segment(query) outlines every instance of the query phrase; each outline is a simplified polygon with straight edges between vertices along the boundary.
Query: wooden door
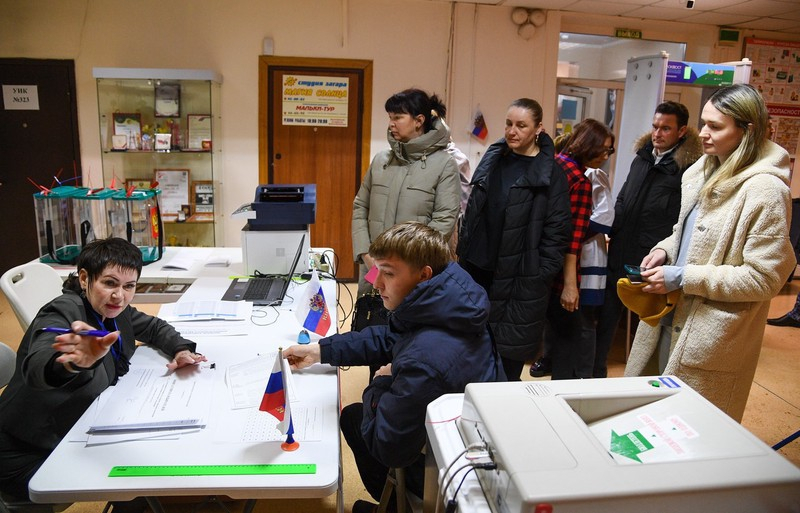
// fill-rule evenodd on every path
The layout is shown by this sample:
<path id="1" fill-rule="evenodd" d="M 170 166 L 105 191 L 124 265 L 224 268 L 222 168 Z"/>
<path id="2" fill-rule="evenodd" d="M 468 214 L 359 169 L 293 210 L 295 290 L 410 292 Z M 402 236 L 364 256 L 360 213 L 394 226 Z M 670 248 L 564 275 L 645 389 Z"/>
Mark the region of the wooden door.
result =
<path id="1" fill-rule="evenodd" d="M 333 248 L 337 257 L 337 278 L 347 280 L 357 279 L 357 271 L 353 260 L 351 222 L 353 200 L 369 163 L 372 61 L 354 60 L 295 58 L 262 56 L 260 60 L 259 141 L 259 183 L 316 184 L 317 199 L 316 222 L 311 228 L 312 246 Z M 283 85 L 285 81 L 295 81 L 298 77 L 318 77 L 322 80 L 343 82 L 342 77 L 347 79 L 346 123 L 340 118 L 335 126 L 331 126 L 326 119 L 309 119 L 309 124 L 293 124 L 284 117 Z"/>
<path id="2" fill-rule="evenodd" d="M 33 201 L 33 194 L 38 191 L 29 180 L 50 187 L 59 171 L 61 181 L 81 174 L 74 65 L 72 60 L 0 59 L 0 80 L 4 91 L 2 108 L 0 112 L 0 242 L 3 246 L 0 256 L 0 273 L 14 266 L 39 257 L 39 250 Z M 68 185 L 82 185 L 79 180 Z"/>

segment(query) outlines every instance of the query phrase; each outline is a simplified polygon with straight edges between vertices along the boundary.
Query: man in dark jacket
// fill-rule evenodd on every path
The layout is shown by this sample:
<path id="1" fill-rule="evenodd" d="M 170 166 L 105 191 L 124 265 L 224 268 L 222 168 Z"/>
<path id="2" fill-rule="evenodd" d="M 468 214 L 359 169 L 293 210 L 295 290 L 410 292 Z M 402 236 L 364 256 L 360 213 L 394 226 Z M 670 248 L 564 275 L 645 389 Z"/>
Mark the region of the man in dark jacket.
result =
<path id="1" fill-rule="evenodd" d="M 616 285 L 618 279 L 625 276 L 623 265 L 628 264 L 638 266 L 654 246 L 669 235 L 678 217 L 681 195 L 681 181 L 683 172 L 703 154 L 702 145 L 696 131 L 688 126 L 689 113 L 685 106 L 677 102 L 667 101 L 657 106 L 653 120 L 651 132 L 642 136 L 636 143 L 636 156 L 632 162 L 629 174 L 618 195 L 615 206 L 615 217 L 610 236 L 607 283 L 604 302 L 601 308 L 597 327 L 595 360 L 593 377 L 607 377 L 607 357 L 622 311 L 622 304 L 617 294 Z"/>
<path id="2" fill-rule="evenodd" d="M 351 404 L 341 411 L 340 425 L 345 438 L 352 449 L 364 486 L 375 499 L 379 500 L 389 467 L 406 467 L 406 483 L 409 490 L 421 497 L 424 472 L 424 457 L 421 453 L 426 441 L 425 417 L 427 404 L 446 393 L 462 393 L 467 383 L 506 380 L 487 329 L 489 303 L 486 293 L 458 264 L 451 262 L 448 243 L 439 232 L 420 223 L 409 222 L 394 226 L 380 235 L 371 243 L 369 253 L 379 270 L 374 283 L 390 313 L 388 326 L 376 326 L 323 339 L 317 344 L 291 346 L 283 351 L 293 369 L 300 369 L 319 362 L 335 365 L 381 365 L 371 383 L 363 392 L 363 404 Z M 374 505 L 358 500 L 352 511 L 370 511 Z"/>

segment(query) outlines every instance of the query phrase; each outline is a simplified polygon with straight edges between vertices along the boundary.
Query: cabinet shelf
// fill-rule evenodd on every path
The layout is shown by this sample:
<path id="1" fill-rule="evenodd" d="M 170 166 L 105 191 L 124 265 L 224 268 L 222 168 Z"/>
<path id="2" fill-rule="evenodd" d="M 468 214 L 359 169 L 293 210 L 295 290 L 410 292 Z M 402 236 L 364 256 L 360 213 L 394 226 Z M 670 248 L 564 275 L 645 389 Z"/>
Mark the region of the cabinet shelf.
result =
<path id="1" fill-rule="evenodd" d="M 113 153 L 136 154 L 162 154 L 177 153 L 196 154 L 211 153 L 211 150 L 199 149 L 183 149 L 161 150 L 125 150 L 105 149 L 102 153 Z"/>
<path id="2" fill-rule="evenodd" d="M 185 221 L 178 221 L 169 219 L 162 219 L 162 221 L 165 225 L 168 224 L 176 224 L 180 225 L 185 224 L 214 224 L 214 219 L 207 220 L 203 219 L 199 220 L 193 219 L 191 218 L 195 216 L 192 216 Z"/>

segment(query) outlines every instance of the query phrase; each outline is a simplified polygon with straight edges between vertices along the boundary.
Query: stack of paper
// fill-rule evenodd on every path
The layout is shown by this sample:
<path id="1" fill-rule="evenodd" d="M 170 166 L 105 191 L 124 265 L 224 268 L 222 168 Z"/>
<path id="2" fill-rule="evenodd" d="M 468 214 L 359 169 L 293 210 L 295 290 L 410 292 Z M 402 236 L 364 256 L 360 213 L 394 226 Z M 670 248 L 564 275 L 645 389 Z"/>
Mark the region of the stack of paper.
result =
<path id="1" fill-rule="evenodd" d="M 229 301 L 209 300 L 207 301 L 179 301 L 175 303 L 167 303 L 162 305 L 159 311 L 159 317 L 169 322 L 178 321 L 221 320 L 237 320 L 241 321 L 249 319 L 252 313 L 253 303 L 244 301 Z"/>
<path id="2" fill-rule="evenodd" d="M 164 366 L 157 367 L 134 367 L 118 381 L 107 403 L 100 410 L 89 429 L 89 433 L 146 430 L 182 429 L 204 427 L 208 419 L 214 376 L 216 371 L 210 368 L 200 369 L 189 367 L 168 374 Z M 193 372 L 191 376 L 184 376 L 189 372 Z"/>

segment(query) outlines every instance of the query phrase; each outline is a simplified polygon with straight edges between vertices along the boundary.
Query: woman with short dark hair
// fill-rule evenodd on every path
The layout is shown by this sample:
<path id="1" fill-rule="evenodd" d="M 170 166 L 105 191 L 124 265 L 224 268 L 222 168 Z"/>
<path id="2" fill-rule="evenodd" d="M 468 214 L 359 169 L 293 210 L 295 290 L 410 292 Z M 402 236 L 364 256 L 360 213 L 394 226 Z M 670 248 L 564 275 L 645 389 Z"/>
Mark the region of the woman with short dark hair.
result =
<path id="1" fill-rule="evenodd" d="M 92 241 L 83 248 L 77 260 L 77 273 L 71 274 L 64 286 L 63 294 L 44 306 L 30 324 L 19 347 L 15 373 L 0 398 L 0 492 L 27 499 L 29 481 L 48 456 L 98 396 L 127 372 L 138 340 L 160 349 L 171 361 L 165 365 L 169 371 L 206 360 L 204 356 L 194 352 L 196 344 L 183 338 L 164 320 L 142 313 L 130 306 L 142 268 L 142 251 L 122 238 L 111 238 Z M 83 330 L 97 330 L 110 332 L 105 336 L 81 335 Z M 57 334 L 43 329 L 52 327 L 72 330 L 64 334 Z"/>

